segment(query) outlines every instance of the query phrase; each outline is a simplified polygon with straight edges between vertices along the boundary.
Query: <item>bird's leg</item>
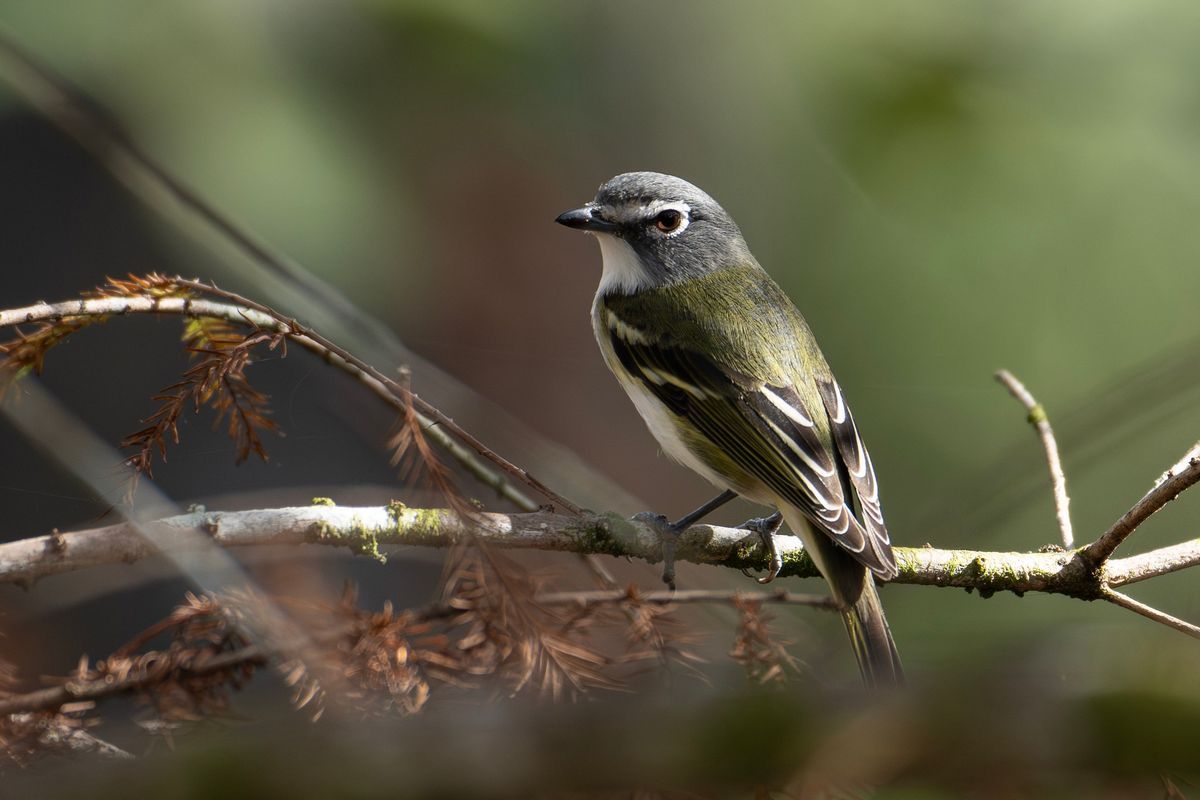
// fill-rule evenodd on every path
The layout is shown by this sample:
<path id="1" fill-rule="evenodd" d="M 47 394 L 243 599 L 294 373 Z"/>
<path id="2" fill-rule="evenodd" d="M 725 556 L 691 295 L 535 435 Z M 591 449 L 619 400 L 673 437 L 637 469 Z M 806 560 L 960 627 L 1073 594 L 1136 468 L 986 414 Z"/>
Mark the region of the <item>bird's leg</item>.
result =
<path id="1" fill-rule="evenodd" d="M 671 590 L 675 589 L 675 559 L 679 535 L 685 530 L 716 509 L 737 497 L 737 493 L 727 490 L 674 522 L 668 522 L 665 515 L 648 512 L 642 512 L 634 515 L 634 519 L 651 525 L 658 530 L 662 542 L 663 560 L 663 569 L 662 580 Z"/>
<path id="2" fill-rule="evenodd" d="M 750 519 L 737 527 L 749 530 L 761 536 L 764 548 L 769 556 L 769 566 L 767 575 L 763 577 L 754 579 L 761 584 L 768 584 L 776 578 L 782 569 L 782 560 L 775 543 L 775 535 L 783 523 L 782 513 L 777 511 L 770 516 Z M 748 577 L 752 577 L 748 571 L 742 570 Z"/>

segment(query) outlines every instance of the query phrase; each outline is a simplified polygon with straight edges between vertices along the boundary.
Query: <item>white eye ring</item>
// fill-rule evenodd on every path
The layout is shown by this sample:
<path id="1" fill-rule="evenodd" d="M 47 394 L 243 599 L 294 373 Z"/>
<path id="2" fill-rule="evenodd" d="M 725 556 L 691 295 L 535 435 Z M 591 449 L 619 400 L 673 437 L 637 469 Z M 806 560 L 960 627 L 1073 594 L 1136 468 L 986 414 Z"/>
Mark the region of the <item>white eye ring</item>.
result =
<path id="1" fill-rule="evenodd" d="M 667 238 L 672 238 L 682 233 L 688 226 L 690 222 L 690 208 L 687 204 L 680 202 L 656 204 L 647 210 L 648 223 L 660 234 Z"/>

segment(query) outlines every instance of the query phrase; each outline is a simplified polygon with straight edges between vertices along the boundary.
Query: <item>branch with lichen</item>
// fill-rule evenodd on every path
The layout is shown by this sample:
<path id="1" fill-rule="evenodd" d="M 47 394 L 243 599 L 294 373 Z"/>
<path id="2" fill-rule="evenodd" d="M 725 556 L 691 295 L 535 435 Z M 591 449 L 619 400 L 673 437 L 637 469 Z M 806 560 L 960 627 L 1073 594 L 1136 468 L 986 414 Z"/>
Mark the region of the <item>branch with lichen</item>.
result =
<path id="1" fill-rule="evenodd" d="M 397 546 L 449 547 L 469 533 L 489 544 L 503 548 L 530 549 L 632 558 L 654 563 L 661 559 L 661 543 L 653 526 L 612 514 L 571 515 L 549 511 L 515 514 L 479 512 L 466 518 L 447 509 L 416 509 L 399 504 L 369 507 L 341 507 L 323 501 L 312 506 L 244 511 L 199 511 L 139 525 L 162 548 L 187 545 L 183 532 L 204 531 L 212 542 L 224 547 L 303 544 L 340 547 L 381 560 Z M 1100 570 L 1093 567 L 1082 550 L 1046 552 L 998 552 L 917 547 L 895 547 L 899 573 L 893 583 L 964 588 L 989 596 L 997 592 L 1047 592 L 1088 600 L 1101 599 L 1106 591 L 1200 564 L 1199 539 L 1125 558 L 1109 560 Z M 120 525 L 48 535 L 0 545 L 0 582 L 30 585 L 44 577 L 106 564 L 132 563 L 157 553 L 131 525 Z M 768 559 L 757 536 L 742 529 L 697 524 L 680 536 L 678 558 L 692 563 L 740 569 L 766 569 Z M 818 573 L 796 537 L 782 537 L 778 546 L 784 561 L 783 576 L 816 577 Z"/>

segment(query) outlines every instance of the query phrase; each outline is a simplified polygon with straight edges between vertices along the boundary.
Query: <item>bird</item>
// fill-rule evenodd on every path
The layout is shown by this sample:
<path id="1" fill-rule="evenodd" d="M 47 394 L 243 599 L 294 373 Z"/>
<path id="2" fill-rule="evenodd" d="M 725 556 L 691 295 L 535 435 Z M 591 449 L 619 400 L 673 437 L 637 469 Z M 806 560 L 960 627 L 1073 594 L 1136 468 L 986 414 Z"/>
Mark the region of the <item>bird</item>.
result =
<path id="1" fill-rule="evenodd" d="M 774 516 L 754 521 L 772 551 L 770 581 L 781 566 L 773 545 L 780 518 L 800 538 L 839 606 L 864 682 L 871 687 L 895 687 L 904 683 L 903 667 L 874 582 L 896 577 L 897 568 L 881 507 L 875 471 L 842 390 L 799 309 L 755 259 L 734 219 L 708 194 L 682 178 L 655 172 L 628 172 L 602 184 L 592 201 L 556 217 L 556 223 L 594 235 L 601 250 L 602 272 L 591 313 L 594 334 L 606 362 L 665 453 L 724 492 L 676 524 L 662 527 L 673 534 L 735 495 L 776 509 Z"/>

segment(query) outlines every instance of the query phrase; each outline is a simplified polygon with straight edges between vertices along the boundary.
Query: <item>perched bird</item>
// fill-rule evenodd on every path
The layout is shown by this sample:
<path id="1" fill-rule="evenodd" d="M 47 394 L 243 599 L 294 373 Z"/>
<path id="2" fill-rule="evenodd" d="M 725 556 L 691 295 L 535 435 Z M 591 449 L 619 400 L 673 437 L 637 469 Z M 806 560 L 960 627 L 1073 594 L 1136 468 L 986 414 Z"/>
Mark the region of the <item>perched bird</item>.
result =
<path id="1" fill-rule="evenodd" d="M 622 174 L 602 185 L 591 203 L 558 216 L 556 222 L 597 236 L 604 266 L 592 310 L 593 330 L 606 361 L 666 453 L 727 492 L 680 523 L 737 495 L 776 508 L 805 546 L 840 606 L 865 683 L 874 686 L 898 685 L 902 679 L 901 663 L 872 578 L 894 578 L 897 570 L 882 513 L 874 470 L 841 390 L 802 315 L 751 254 L 737 225 L 721 206 L 702 190 L 679 178 L 647 171 Z"/>

